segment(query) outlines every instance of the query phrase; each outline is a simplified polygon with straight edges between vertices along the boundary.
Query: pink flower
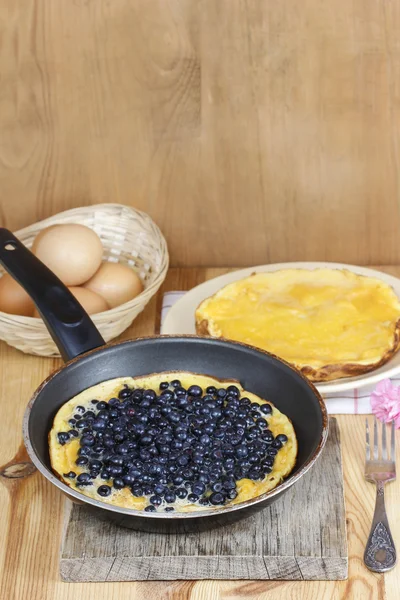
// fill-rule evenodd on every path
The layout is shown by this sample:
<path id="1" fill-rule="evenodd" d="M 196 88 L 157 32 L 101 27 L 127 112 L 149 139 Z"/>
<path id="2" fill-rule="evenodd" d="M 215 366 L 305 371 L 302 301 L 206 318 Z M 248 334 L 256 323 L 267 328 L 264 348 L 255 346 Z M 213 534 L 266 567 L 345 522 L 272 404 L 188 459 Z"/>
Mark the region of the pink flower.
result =
<path id="1" fill-rule="evenodd" d="M 388 378 L 378 383 L 370 398 L 372 411 L 380 421 L 387 422 L 394 420 L 396 428 L 400 428 L 400 387 L 394 386 Z"/>

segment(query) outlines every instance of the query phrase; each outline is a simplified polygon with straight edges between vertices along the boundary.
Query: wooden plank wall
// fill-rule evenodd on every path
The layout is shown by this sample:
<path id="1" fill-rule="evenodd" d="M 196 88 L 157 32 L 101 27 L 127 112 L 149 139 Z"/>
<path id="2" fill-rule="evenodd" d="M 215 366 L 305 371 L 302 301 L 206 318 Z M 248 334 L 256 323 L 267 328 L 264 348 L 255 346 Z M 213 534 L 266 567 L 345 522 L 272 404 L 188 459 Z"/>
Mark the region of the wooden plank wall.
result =
<path id="1" fill-rule="evenodd" d="M 389 0 L 199 0 L 3 0 L 0 7 L 0 224 L 16 229 L 64 209 L 99 202 L 121 202 L 145 210 L 158 222 L 167 237 L 173 265 L 237 266 L 291 260 L 335 260 L 361 264 L 400 263 L 399 164 L 400 71 L 400 4 Z"/>

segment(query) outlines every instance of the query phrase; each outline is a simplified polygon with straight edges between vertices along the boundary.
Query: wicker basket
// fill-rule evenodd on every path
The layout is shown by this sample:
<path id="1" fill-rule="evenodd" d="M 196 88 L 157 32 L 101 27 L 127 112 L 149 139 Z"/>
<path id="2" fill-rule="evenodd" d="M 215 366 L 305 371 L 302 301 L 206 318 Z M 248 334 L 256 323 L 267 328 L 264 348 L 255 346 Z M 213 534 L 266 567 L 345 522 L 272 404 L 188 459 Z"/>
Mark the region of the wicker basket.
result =
<path id="1" fill-rule="evenodd" d="M 100 236 L 104 249 L 103 259 L 112 262 L 121 262 L 135 269 L 144 284 L 144 291 L 131 301 L 112 309 L 93 315 L 92 319 L 106 341 L 115 338 L 128 327 L 158 290 L 166 276 L 169 260 L 166 242 L 159 229 L 147 214 L 126 206 L 117 204 L 99 204 L 65 211 L 14 233 L 29 249 L 32 245 L 35 237 L 44 228 L 54 224 L 79 223 L 90 227 Z M 42 320 L 38 318 L 11 315 L 0 311 L 0 339 L 26 353 L 44 356 L 59 356 L 59 353 Z M 0 277 L 5 273 L 0 267 Z"/>

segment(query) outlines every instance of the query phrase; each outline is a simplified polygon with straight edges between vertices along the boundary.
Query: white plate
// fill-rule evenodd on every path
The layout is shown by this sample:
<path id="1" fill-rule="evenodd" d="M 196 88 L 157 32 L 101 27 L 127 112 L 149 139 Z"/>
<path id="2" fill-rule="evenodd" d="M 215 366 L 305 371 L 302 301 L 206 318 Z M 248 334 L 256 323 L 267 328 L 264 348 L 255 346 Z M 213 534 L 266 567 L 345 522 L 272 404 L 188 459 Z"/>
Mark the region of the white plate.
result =
<path id="1" fill-rule="evenodd" d="M 375 277 L 392 286 L 396 294 L 400 299 L 400 279 L 372 269 L 339 263 L 311 262 L 295 262 L 256 266 L 232 272 L 205 282 L 189 291 L 171 307 L 164 321 L 161 333 L 171 335 L 195 333 L 195 311 L 197 307 L 203 300 L 217 292 L 221 288 L 230 283 L 246 277 L 255 272 L 271 272 L 287 268 L 307 269 L 326 268 L 347 269 L 357 274 Z M 329 394 L 338 393 L 357 388 L 374 385 L 383 379 L 391 377 L 400 373 L 400 350 L 385 364 L 381 367 L 364 375 L 317 384 L 319 391 L 325 395 Z"/>

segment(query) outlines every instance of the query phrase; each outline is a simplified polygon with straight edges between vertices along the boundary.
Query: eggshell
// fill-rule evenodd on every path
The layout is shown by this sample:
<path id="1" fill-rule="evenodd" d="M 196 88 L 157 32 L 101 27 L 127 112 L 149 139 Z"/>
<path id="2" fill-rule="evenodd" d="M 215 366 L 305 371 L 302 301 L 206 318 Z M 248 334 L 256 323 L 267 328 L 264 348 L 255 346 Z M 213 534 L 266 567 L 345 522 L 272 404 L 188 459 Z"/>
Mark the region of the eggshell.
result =
<path id="1" fill-rule="evenodd" d="M 32 249 L 35 255 L 43 262 L 68 286 L 74 286 L 81 285 L 93 276 L 100 266 L 103 252 L 101 240 L 93 230 L 83 225 L 77 224 L 63 224 L 61 225 L 54 225 L 44 230 L 35 238 Z"/>
<path id="2" fill-rule="evenodd" d="M 106 301 L 101 296 L 96 293 L 82 287 L 70 287 L 68 288 L 89 315 L 99 313 L 108 310 L 108 306 Z M 40 317 L 40 314 L 36 308 L 35 308 L 33 317 Z"/>
<path id="3" fill-rule="evenodd" d="M 34 303 L 22 287 L 8 274 L 4 274 L 0 279 L 0 311 L 15 315 L 26 316 L 32 316 L 34 309 Z"/>
<path id="4" fill-rule="evenodd" d="M 143 284 L 136 272 L 127 266 L 119 263 L 104 262 L 95 274 L 84 286 L 84 287 L 93 291 L 101 295 L 107 302 L 110 308 L 116 307 L 133 299 L 143 291 Z"/>

